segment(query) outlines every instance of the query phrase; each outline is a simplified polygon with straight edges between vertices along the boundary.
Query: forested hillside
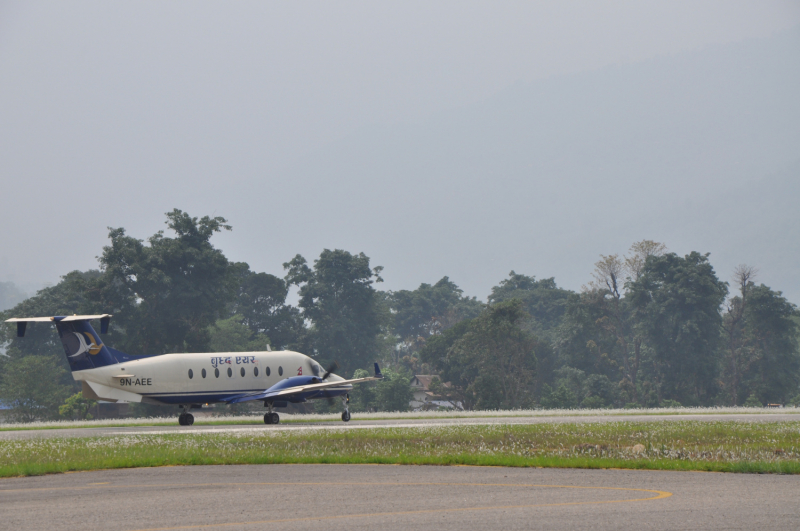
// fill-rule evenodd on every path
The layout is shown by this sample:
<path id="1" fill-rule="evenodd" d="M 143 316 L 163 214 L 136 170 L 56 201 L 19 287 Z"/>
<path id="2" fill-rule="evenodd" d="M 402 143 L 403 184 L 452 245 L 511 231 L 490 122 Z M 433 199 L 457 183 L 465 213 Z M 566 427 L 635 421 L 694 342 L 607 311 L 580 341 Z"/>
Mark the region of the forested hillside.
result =
<path id="1" fill-rule="evenodd" d="M 658 406 L 786 403 L 799 400 L 798 311 L 778 290 L 758 282 L 758 270 L 740 265 L 731 283 L 719 277 L 706 253 L 674 254 L 665 244 L 647 240 L 634 243 L 626 255 L 602 255 L 580 293 L 560 288 L 554 278 L 539 278 L 512 271 L 493 287 L 485 302 L 465 295 L 448 276 L 411 290 L 381 291 L 383 268 L 372 264 L 366 254 L 324 249 L 311 263 L 300 254 L 284 263 L 284 277 L 251 270 L 247 263 L 230 261 L 211 241 L 215 233 L 232 229 L 222 217 L 195 218 L 177 209 L 167 214 L 167 233 L 160 231 L 143 242 L 119 227 L 109 231 L 109 243 L 100 253 L 98 270 L 68 272 L 57 285 L 42 290 L 2 313 L 2 317 L 108 313 L 114 314 L 108 344 L 132 354 L 264 350 L 268 344 L 274 349 L 292 349 L 311 355 L 324 365 L 337 361 L 346 377 L 369 368 L 373 360 L 382 362 L 390 379 L 382 387 L 365 391 L 357 407 L 406 408 L 410 374 L 439 374 L 434 390 L 471 408 Z M 24 339 L 14 338 L 15 328 L 5 325 L 0 333 L 8 355 L 0 357 L 0 400 L 10 405 L 27 404 L 28 419 L 57 417 L 67 398 L 80 390 L 71 379 L 61 345 L 50 326 L 33 324 Z M 286 303 L 291 289 L 298 289 L 298 305 Z"/>

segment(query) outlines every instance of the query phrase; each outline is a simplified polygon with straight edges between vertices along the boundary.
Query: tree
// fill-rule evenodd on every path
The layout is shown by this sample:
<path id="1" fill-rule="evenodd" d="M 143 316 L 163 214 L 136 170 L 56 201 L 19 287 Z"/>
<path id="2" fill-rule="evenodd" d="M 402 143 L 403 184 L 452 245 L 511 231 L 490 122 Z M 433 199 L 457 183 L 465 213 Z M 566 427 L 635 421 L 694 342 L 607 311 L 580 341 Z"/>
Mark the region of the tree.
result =
<path id="1" fill-rule="evenodd" d="M 413 393 L 410 386 L 410 375 L 402 371 L 396 370 L 388 369 L 383 371 L 384 379 L 376 382 L 374 390 L 374 407 L 380 411 L 407 411 L 410 407 L 410 403 L 413 398 Z"/>
<path id="2" fill-rule="evenodd" d="M 564 314 L 568 297 L 572 292 L 557 287 L 554 278 L 541 279 L 537 281 L 535 277 L 518 274 L 512 270 L 509 274 L 509 278 L 501 281 L 498 286 L 494 286 L 488 299 L 490 304 L 495 304 L 514 299 L 522 301 L 525 311 L 534 319 L 530 330 L 540 335 L 551 330 L 560 324 Z"/>
<path id="3" fill-rule="evenodd" d="M 236 263 L 234 266 L 238 280 L 238 289 L 230 310 L 232 314 L 242 317 L 240 321 L 254 333 L 268 336 L 272 345 L 276 348 L 301 348 L 306 330 L 299 310 L 285 303 L 288 292 L 288 286 L 285 280 L 270 274 L 252 272 L 246 263 Z"/>
<path id="4" fill-rule="evenodd" d="M 379 354 L 380 348 L 379 336 L 388 322 L 388 309 L 381 304 L 383 300 L 373 287 L 373 282 L 383 282 L 379 274 L 383 267 L 370 268 L 369 259 L 364 253 L 354 255 L 342 250 L 332 250 L 325 249 L 315 261 L 313 270 L 309 268 L 305 259 L 299 255 L 283 266 L 287 271 L 286 280 L 288 285 L 298 285 L 303 318 L 311 322 L 310 342 L 317 357 L 327 363 L 334 360 L 339 362 L 345 374 L 351 374 L 356 369 L 369 367 Z"/>
<path id="5" fill-rule="evenodd" d="M 567 301 L 564 318 L 553 340 L 557 358 L 545 366 L 540 358 L 540 372 L 542 380 L 549 383 L 560 367 L 565 366 L 572 367 L 584 371 L 616 376 L 620 374 L 620 363 L 618 358 L 619 348 L 617 337 L 605 325 L 606 315 L 602 301 L 597 300 L 603 295 L 596 291 L 585 291 L 579 294 L 572 294 Z M 548 371 L 548 376 L 542 371 Z"/>
<path id="6" fill-rule="evenodd" d="M 638 376 L 642 360 L 642 347 L 643 337 L 636 326 L 636 306 L 631 304 L 626 295 L 626 283 L 637 281 L 644 270 L 648 258 L 662 256 L 666 250 L 666 245 L 650 240 L 643 240 L 632 245 L 627 256 L 611 255 L 601 255 L 601 260 L 595 263 L 594 278 L 589 287 L 584 289 L 584 302 L 596 306 L 601 315 L 595 322 L 616 339 L 615 352 L 611 355 L 620 362 L 622 367 L 623 377 L 632 393 L 633 401 L 638 401 Z M 598 346 L 595 341 L 591 346 Z"/>
<path id="7" fill-rule="evenodd" d="M 393 332 L 401 341 L 393 347 L 394 358 L 392 361 L 396 364 L 402 363 L 412 370 L 426 369 L 420 363 L 419 352 L 430 338 L 439 334 L 464 320 L 476 317 L 485 306 L 475 298 L 464 296 L 462 290 L 446 276 L 433 285 L 423 283 L 415 291 L 401 290 L 390 294 L 387 301 L 393 311 Z"/>
<path id="8" fill-rule="evenodd" d="M 739 289 L 740 295 L 731 299 L 728 303 L 727 309 L 722 321 L 722 326 L 725 338 L 725 344 L 721 374 L 722 380 L 722 386 L 727 392 L 731 405 L 738 405 L 740 401 L 740 394 L 743 375 L 749 371 L 751 365 L 756 358 L 756 353 L 748 342 L 744 332 L 748 292 L 753 285 L 752 281 L 757 273 L 755 268 L 745 265 L 739 265 L 734 272 L 734 279 Z"/>
<path id="9" fill-rule="evenodd" d="M 64 370 L 52 357 L 44 356 L 28 356 L 3 362 L 2 367 L 2 379 L 0 383 L 0 400 L 12 407 L 12 419 L 21 422 L 32 422 L 38 420 L 58 419 L 59 413 L 59 407 L 72 393 L 71 388 L 60 383 L 65 377 Z"/>
<path id="10" fill-rule="evenodd" d="M 162 230 L 148 239 L 148 246 L 139 240 L 126 235 L 123 228 L 110 229 L 109 236 L 112 243 L 104 248 L 100 261 L 104 273 L 99 283 L 98 301 L 104 306 L 114 308 L 116 326 L 125 332 L 118 342 L 122 349 L 141 354 L 191 351 L 198 352 L 208 351 L 208 328 L 225 315 L 228 304 L 234 299 L 237 287 L 236 270 L 219 249 L 214 248 L 209 240 L 214 233 L 231 229 L 224 218 L 205 216 L 199 219 L 179 210 L 175 209 L 167 214 L 167 227 L 176 233 L 176 238 L 165 237 Z"/>
<path id="11" fill-rule="evenodd" d="M 102 275 L 98 270 L 84 272 L 74 271 L 63 276 L 58 284 L 41 290 L 34 296 L 24 300 L 13 308 L 0 314 L 0 321 L 12 317 L 27 317 L 60 315 L 105 313 L 102 308 L 97 306 L 93 301 L 97 279 Z M 0 327 L 0 344 L 7 344 L 7 356 L 13 361 L 29 356 L 49 358 L 53 364 L 59 366 L 62 370 L 58 372 L 60 380 L 55 380 L 55 384 L 72 388 L 75 384 L 59 337 L 51 323 L 30 323 L 27 328 L 25 338 L 16 338 L 16 327 L 5 325 Z"/>
<path id="12" fill-rule="evenodd" d="M 469 323 L 466 331 L 449 349 L 446 356 L 446 370 L 440 376 L 445 381 L 451 381 L 452 387 L 461 388 L 464 406 L 485 409 L 503 409 L 524 407 L 533 403 L 532 385 L 536 369 L 536 348 L 539 344 L 533 335 L 523 330 L 520 326 L 528 316 L 519 300 L 515 299 L 491 306 Z"/>
<path id="13" fill-rule="evenodd" d="M 745 390 L 757 396 L 763 403 L 784 403 L 797 393 L 800 374 L 800 355 L 797 338 L 798 329 L 793 317 L 796 313 L 796 307 L 785 299 L 780 292 L 776 292 L 762 284 L 758 286 L 752 284 L 747 287 L 748 300 L 744 313 L 744 343 L 752 355 L 752 361 L 743 379 Z"/>
<path id="14" fill-rule="evenodd" d="M 473 318 L 479 314 L 484 306 L 476 299 L 463 296 L 463 291 L 446 276 L 433 285 L 422 283 L 415 291 L 403 290 L 391 293 L 390 303 L 394 312 L 394 331 L 400 338 L 419 337 L 426 337 L 442 330 L 446 329 L 463 320 Z"/>
<path id="15" fill-rule="evenodd" d="M 263 334 L 254 333 L 253 331 L 242 323 L 242 317 L 239 315 L 235 315 L 229 318 L 217 321 L 208 331 L 209 339 L 209 347 L 212 352 L 244 352 L 261 351 L 265 350 L 270 343 L 270 338 Z"/>
<path id="16" fill-rule="evenodd" d="M 66 399 L 63 405 L 59 406 L 58 412 L 61 417 L 73 420 L 87 420 L 92 418 L 92 415 L 89 413 L 90 409 L 96 405 L 96 401 L 90 399 L 84 398 L 82 392 L 79 392 Z"/>
<path id="17" fill-rule="evenodd" d="M 677 400 L 684 404 L 709 403 L 715 394 L 717 365 L 721 334 L 721 306 L 727 294 L 727 283 L 719 280 L 708 260 L 708 254 L 693 252 L 682 258 L 673 253 L 648 257 L 640 276 L 629 284 L 630 294 L 638 315 L 637 326 L 654 353 L 654 366 L 659 402 L 664 398 Z"/>
<path id="18" fill-rule="evenodd" d="M 570 390 L 565 383 L 561 383 L 554 392 L 549 385 L 545 384 L 543 388 L 542 396 L 540 402 L 541 406 L 546 409 L 572 409 L 577 407 L 578 401 L 573 391 Z"/>

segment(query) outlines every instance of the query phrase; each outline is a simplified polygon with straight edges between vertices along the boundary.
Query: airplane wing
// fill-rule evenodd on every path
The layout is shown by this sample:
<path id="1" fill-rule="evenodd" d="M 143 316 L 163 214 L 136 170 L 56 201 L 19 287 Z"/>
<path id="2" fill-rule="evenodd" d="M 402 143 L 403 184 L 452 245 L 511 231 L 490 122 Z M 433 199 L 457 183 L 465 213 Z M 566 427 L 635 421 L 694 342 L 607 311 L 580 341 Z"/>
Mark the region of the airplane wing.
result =
<path id="1" fill-rule="evenodd" d="M 330 388 L 349 388 L 352 384 L 383 379 L 377 363 L 375 364 L 376 376 L 370 377 L 302 385 L 273 390 L 268 389 L 262 392 L 238 395 L 224 399 L 223 401 L 231 404 L 255 400 L 264 400 L 274 398 L 287 398 L 293 395 L 301 394 L 306 392 Z"/>

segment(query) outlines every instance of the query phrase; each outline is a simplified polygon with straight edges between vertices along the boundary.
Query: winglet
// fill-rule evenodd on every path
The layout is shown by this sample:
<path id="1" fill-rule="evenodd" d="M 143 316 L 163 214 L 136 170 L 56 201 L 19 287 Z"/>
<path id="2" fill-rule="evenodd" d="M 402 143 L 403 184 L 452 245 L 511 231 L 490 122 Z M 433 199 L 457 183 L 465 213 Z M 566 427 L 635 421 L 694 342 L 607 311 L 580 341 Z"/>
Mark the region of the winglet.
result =
<path id="1" fill-rule="evenodd" d="M 383 376 L 380 370 L 379 366 L 377 362 L 375 362 L 374 365 L 375 373 L 375 377 L 378 378 L 383 378 Z"/>

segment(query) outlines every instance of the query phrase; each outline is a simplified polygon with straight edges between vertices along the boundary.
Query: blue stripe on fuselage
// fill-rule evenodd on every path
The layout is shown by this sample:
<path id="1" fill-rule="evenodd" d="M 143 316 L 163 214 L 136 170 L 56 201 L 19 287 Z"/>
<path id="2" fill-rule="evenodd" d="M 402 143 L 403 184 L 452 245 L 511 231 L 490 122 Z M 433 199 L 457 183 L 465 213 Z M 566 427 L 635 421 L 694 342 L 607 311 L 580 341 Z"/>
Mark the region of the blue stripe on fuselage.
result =
<path id="1" fill-rule="evenodd" d="M 166 404 L 209 403 L 218 403 L 227 398 L 253 392 L 263 391 L 263 389 L 257 389 L 255 390 L 246 390 L 190 393 L 181 392 L 173 393 L 137 393 L 149 398 L 157 400 Z M 280 401 L 286 401 L 295 403 L 300 402 L 304 402 L 311 399 L 330 398 L 342 397 L 352 389 L 331 390 L 323 389 L 322 390 L 310 391 L 287 396 L 277 397 L 273 400 Z"/>

